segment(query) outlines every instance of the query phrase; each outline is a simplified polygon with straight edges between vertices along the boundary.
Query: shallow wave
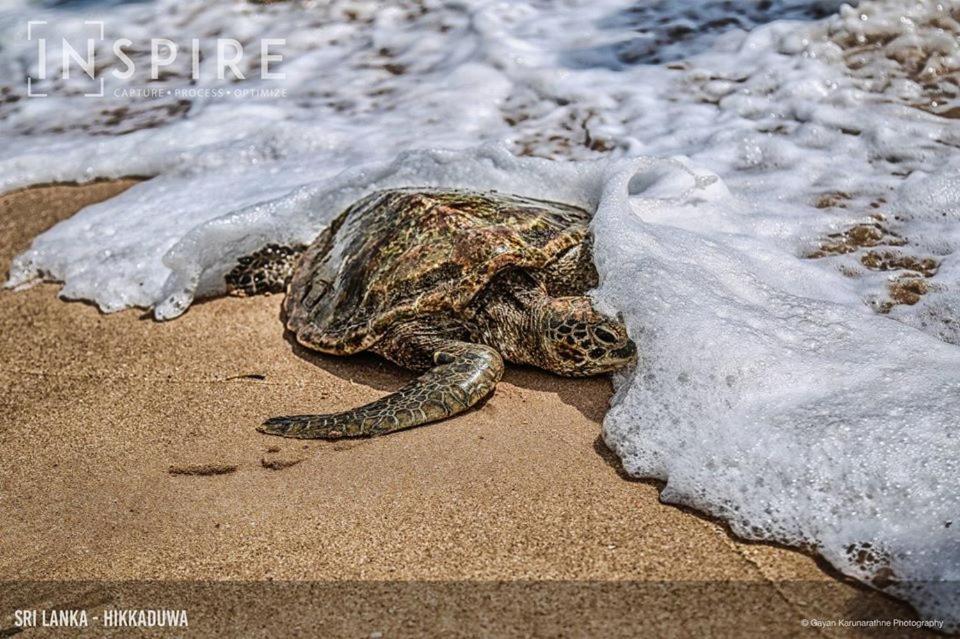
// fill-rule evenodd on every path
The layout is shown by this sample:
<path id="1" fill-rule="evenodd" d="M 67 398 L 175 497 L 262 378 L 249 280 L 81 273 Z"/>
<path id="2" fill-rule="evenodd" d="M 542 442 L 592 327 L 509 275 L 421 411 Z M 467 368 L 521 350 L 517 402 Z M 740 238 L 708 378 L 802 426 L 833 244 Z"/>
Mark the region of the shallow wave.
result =
<path id="1" fill-rule="evenodd" d="M 184 312 L 195 297 L 219 293 L 234 260 L 268 242 L 308 241 L 347 203 L 377 187 L 430 184 L 507 190 L 596 209 L 598 303 L 623 312 L 645 358 L 637 371 L 622 377 L 603 434 L 630 473 L 665 480 L 663 497 L 722 516 L 742 535 L 812 547 L 843 571 L 913 602 L 925 616 L 959 620 L 960 540 L 953 519 L 960 510 L 955 431 L 960 405 L 960 171 L 960 9 L 956 5 L 887 0 L 840 7 L 830 2 L 625 3 L 618 0 L 567 2 L 562 11 L 540 2 L 283 3 L 264 7 L 230 2 L 170 2 L 111 4 L 105 23 L 110 36 L 171 38 L 188 49 L 193 37 L 208 46 L 217 33 L 241 38 L 286 37 L 283 81 L 252 78 L 242 83 L 219 81 L 209 67 L 191 84 L 187 55 L 149 84 L 143 67 L 129 84 L 108 77 L 104 101 L 81 96 L 91 88 L 80 78 L 39 83 L 49 98 L 24 99 L 22 86 L 0 82 L 0 109 L 6 143 L 0 151 L 0 188 L 135 174 L 157 176 L 44 232 L 12 265 L 11 286 L 46 278 L 64 282 L 62 296 L 93 300 L 107 311 L 142 305 L 166 320 Z M 22 6 L 0 11 L 0 79 L 38 75 L 31 44 L 25 40 L 23 18 L 46 19 L 52 33 L 78 36 L 95 12 Z M 112 93 L 132 85 L 171 91 L 138 100 Z M 237 97 L 226 90 L 283 88 L 286 97 Z"/>

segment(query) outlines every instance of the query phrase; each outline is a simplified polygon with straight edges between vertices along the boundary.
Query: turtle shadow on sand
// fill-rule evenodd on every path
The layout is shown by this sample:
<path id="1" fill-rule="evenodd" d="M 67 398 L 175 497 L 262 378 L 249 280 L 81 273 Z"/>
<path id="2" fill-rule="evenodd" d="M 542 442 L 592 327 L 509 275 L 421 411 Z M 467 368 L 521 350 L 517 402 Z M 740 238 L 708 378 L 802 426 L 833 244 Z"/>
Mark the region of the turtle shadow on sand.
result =
<path id="1" fill-rule="evenodd" d="M 502 382 L 524 389 L 555 394 L 561 402 L 574 408 L 589 420 L 600 423 L 605 415 L 613 390 L 609 376 L 599 376 L 584 378 L 566 378 L 527 366 L 508 364 Z M 284 330 L 284 339 L 297 357 L 341 379 L 364 385 L 385 393 L 391 393 L 418 376 L 415 372 L 402 368 L 370 352 L 364 352 L 346 357 L 327 355 L 303 346 L 297 342 L 292 332 Z M 496 390 L 489 401 L 496 401 Z"/>

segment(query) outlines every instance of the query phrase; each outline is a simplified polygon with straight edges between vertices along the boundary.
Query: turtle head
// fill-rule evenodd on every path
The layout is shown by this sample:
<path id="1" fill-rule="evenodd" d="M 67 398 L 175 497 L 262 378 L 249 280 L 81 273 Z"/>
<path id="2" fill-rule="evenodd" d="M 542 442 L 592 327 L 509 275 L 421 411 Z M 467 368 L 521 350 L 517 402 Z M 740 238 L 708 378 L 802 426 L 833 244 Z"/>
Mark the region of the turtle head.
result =
<path id="1" fill-rule="evenodd" d="M 589 376 L 613 371 L 636 362 L 637 354 L 636 346 L 628 337 L 625 325 L 620 321 L 597 312 L 586 297 L 557 297 L 545 302 L 539 312 L 541 349 L 543 356 L 542 368 L 567 376 Z"/>

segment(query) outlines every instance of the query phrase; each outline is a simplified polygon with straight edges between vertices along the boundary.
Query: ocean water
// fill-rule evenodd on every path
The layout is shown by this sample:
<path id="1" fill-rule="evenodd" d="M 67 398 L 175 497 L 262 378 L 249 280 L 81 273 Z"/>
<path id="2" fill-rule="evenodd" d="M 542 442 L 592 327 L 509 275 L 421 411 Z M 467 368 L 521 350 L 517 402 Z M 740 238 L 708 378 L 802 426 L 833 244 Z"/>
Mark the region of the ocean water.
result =
<path id="1" fill-rule="evenodd" d="M 128 175 L 155 176 L 110 201 L 89 207 L 41 235 L 13 264 L 8 284 L 14 287 L 45 279 L 63 282 L 62 297 L 91 300 L 108 312 L 138 305 L 172 320 L 198 297 L 218 294 L 235 259 L 269 242 L 308 241 L 349 202 L 378 187 L 420 185 L 494 188 L 589 206 L 596 211 L 597 304 L 623 313 L 642 355 L 638 369 L 621 374 L 602 434 L 631 474 L 665 481 L 662 498 L 723 517 L 741 537 L 779 541 L 813 550 L 847 574 L 911 602 L 922 616 L 960 628 L 960 258 L 960 2 L 864 0 L 857 5 L 797 0 L 659 1 L 294 1 L 265 5 L 231 1 L 12 2 L 0 9 L 0 189 Z M 67 80 L 56 75 L 59 38 L 82 39 L 102 18 L 107 39 L 94 44 L 105 71 L 111 68 L 110 39 L 128 37 L 138 67 L 129 81 L 106 75 L 102 86 L 76 72 Z M 243 81 L 216 77 L 216 37 L 232 37 L 244 44 Z M 256 49 L 261 38 L 283 38 L 283 79 L 262 78 Z M 148 58 L 150 37 L 174 40 L 182 53 L 151 82 Z M 40 76 L 36 42 L 26 38 L 27 20 L 48 37 L 49 79 L 34 82 L 28 99 L 24 78 Z M 190 77 L 194 38 L 202 51 L 199 80 Z"/>

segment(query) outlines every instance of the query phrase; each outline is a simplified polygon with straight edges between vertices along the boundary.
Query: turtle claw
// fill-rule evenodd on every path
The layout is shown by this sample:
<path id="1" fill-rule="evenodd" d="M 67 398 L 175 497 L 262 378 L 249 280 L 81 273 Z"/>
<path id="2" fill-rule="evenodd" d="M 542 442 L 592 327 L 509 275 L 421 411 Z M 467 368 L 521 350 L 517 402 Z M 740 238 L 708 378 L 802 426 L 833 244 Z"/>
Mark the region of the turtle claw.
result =
<path id="1" fill-rule="evenodd" d="M 304 415 L 300 416 L 287 416 L 270 418 L 256 428 L 260 433 L 291 438 L 308 439 L 340 439 L 343 435 L 341 430 L 325 424 L 327 420 L 322 416 Z"/>
<path id="2" fill-rule="evenodd" d="M 266 420 L 256 428 L 259 432 L 271 435 L 283 436 L 287 436 L 295 423 L 291 420 L 285 417 L 276 417 Z"/>

